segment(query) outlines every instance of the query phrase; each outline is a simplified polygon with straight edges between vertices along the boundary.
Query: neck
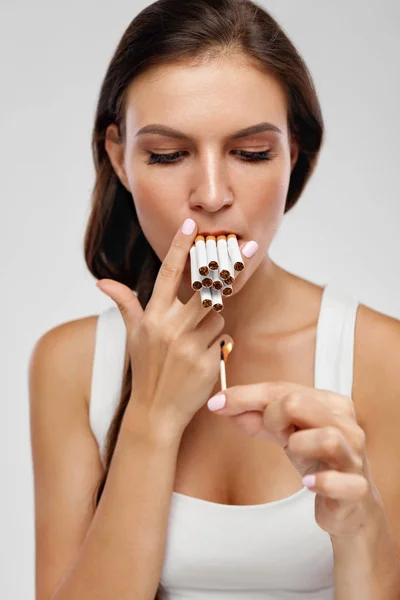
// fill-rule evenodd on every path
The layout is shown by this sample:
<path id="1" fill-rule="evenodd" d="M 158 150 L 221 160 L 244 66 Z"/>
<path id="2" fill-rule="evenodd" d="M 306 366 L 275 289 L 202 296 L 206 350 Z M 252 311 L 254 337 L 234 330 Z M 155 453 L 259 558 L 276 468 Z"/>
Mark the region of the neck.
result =
<path id="1" fill-rule="evenodd" d="M 284 309 L 288 296 L 288 290 L 292 276 L 274 263 L 267 255 L 244 285 L 235 290 L 235 285 L 239 286 L 240 277 L 243 277 L 244 273 L 238 274 L 238 280 L 234 285 L 234 294 L 229 297 L 223 297 L 224 308 L 221 313 L 225 320 L 224 332 L 235 338 L 251 334 L 257 334 L 260 330 L 273 332 L 279 329 L 279 323 L 284 315 Z M 181 302 L 185 303 L 192 297 L 193 293 L 198 294 L 200 303 L 200 293 L 192 291 L 188 283 L 189 278 L 185 276 L 179 289 L 178 297 Z"/>

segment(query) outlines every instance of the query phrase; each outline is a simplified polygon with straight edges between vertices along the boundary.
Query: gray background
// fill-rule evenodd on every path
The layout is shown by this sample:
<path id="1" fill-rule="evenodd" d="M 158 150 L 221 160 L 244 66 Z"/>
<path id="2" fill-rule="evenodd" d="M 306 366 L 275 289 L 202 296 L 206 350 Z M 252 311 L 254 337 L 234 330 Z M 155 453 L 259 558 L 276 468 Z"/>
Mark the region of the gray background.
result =
<path id="1" fill-rule="evenodd" d="M 132 18 L 149 3 L 119 0 L 113 4 L 91 0 L 67 2 L 2 0 L 0 19 L 1 66 L 1 208 L 1 343 L 2 416 L 0 423 L 1 496 L 0 525 L 0 594 L 2 598 L 28 600 L 34 599 L 34 551 L 33 492 L 28 413 L 27 372 L 29 356 L 35 341 L 46 331 L 59 323 L 99 312 L 113 302 L 99 291 L 83 260 L 83 235 L 89 211 L 93 172 L 90 148 L 90 136 L 98 91 L 108 63 L 121 36 Z M 287 269 L 319 284 L 330 282 L 379 311 L 400 318 L 400 285 L 398 275 L 400 204 L 398 176 L 400 125 L 398 114 L 399 101 L 400 3 L 395 0 L 348 0 L 334 3 L 329 0 L 270 0 L 262 3 L 276 17 L 302 54 L 313 75 L 322 106 L 327 131 L 319 165 L 297 207 L 286 216 L 270 252 L 274 260 Z"/>

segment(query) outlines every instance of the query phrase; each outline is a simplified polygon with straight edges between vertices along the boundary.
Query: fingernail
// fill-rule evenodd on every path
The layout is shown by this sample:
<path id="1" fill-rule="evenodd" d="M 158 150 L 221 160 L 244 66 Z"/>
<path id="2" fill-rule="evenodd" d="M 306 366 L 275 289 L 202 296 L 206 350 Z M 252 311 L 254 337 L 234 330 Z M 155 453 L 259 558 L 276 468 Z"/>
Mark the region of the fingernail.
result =
<path id="1" fill-rule="evenodd" d="M 193 232 L 195 228 L 195 221 L 189 218 L 187 219 L 186 219 L 182 227 L 182 232 L 186 235 L 191 235 Z"/>
<path id="2" fill-rule="evenodd" d="M 314 475 L 308 475 L 304 477 L 303 477 L 302 481 L 304 486 L 308 487 L 312 487 L 315 485 L 316 481 L 316 476 Z"/>
<path id="3" fill-rule="evenodd" d="M 254 241 L 251 241 L 246 244 L 242 250 L 242 254 L 247 258 L 251 258 L 257 252 L 258 248 L 258 243 Z"/>
<path id="4" fill-rule="evenodd" d="M 226 402 L 226 398 L 224 394 L 219 394 L 215 396 L 208 400 L 207 404 L 208 408 L 212 411 L 218 410 L 224 407 Z"/>

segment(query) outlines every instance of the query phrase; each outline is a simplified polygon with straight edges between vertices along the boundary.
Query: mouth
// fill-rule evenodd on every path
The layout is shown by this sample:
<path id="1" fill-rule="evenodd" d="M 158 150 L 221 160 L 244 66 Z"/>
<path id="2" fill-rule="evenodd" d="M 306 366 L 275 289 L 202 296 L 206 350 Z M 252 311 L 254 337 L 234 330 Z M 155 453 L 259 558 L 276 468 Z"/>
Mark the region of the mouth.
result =
<path id="1" fill-rule="evenodd" d="M 220 230 L 222 231 L 212 232 L 202 232 L 197 234 L 197 235 L 201 235 L 205 238 L 210 235 L 216 237 L 220 235 L 224 235 L 226 236 L 232 233 L 236 235 L 238 242 L 240 250 L 244 247 L 246 243 L 246 239 L 241 236 L 241 235 L 231 231 L 224 231 Z M 190 266 L 190 254 L 188 254 L 185 266 L 185 269 L 188 269 Z"/>
<path id="2" fill-rule="evenodd" d="M 198 232 L 197 236 L 198 235 L 200 235 L 204 237 L 211 236 L 218 237 L 216 236 L 224 235 L 226 236 L 233 233 L 234 234 L 235 234 L 238 240 L 241 239 L 241 236 L 233 231 L 219 230 L 220 231 L 210 232 Z"/>

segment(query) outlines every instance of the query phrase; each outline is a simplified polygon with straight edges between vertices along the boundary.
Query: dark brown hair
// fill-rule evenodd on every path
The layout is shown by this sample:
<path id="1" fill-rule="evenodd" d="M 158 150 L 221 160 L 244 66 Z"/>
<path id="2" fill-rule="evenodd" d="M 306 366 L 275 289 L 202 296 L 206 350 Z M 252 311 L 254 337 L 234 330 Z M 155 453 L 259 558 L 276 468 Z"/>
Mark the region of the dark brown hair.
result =
<path id="1" fill-rule="evenodd" d="M 153 66 L 183 62 L 195 65 L 226 55 L 242 58 L 262 72 L 275 76 L 284 88 L 287 97 L 289 133 L 299 143 L 299 156 L 291 175 L 285 209 L 285 214 L 296 204 L 315 167 L 323 139 L 324 127 L 319 103 L 311 76 L 302 58 L 275 19 L 262 8 L 249 0 L 159 0 L 146 8 L 130 23 L 116 49 L 103 80 L 97 105 L 92 140 L 96 179 L 92 196 L 92 205 L 84 242 L 85 257 L 89 270 L 97 279 L 108 278 L 121 282 L 137 292 L 143 310 L 149 301 L 161 262 L 146 239 L 138 221 L 132 196 L 121 183 L 112 166 L 105 148 L 106 127 L 114 123 L 118 126 L 121 139 L 125 138 L 125 113 L 127 90 L 133 79 Z M 106 466 L 104 475 L 97 490 L 96 507 L 103 491 L 124 413 L 130 396 L 132 372 L 129 364 L 124 374 L 121 398 L 108 432 L 106 444 Z"/>

